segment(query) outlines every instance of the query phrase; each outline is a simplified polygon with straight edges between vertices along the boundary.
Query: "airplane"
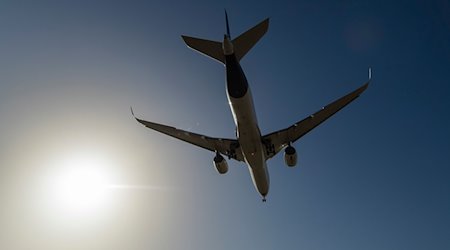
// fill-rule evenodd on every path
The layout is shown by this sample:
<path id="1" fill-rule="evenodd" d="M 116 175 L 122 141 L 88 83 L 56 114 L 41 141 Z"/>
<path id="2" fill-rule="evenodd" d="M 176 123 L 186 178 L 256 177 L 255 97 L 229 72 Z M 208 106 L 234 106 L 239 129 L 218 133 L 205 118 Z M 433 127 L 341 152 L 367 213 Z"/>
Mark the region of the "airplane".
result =
<path id="1" fill-rule="evenodd" d="M 221 63 L 225 66 L 226 76 L 226 92 L 236 127 L 236 139 L 215 138 L 140 119 L 135 116 L 131 107 L 132 116 L 140 123 L 146 127 L 205 149 L 214 152 L 213 164 L 220 175 L 228 172 L 228 164 L 224 157 L 246 163 L 255 188 L 262 197 L 262 201 L 266 203 L 266 197 L 269 191 L 270 180 L 266 161 L 272 158 L 279 152 L 284 149 L 284 162 L 289 167 L 294 167 L 297 162 L 297 153 L 292 144 L 313 129 L 360 96 L 367 88 L 371 79 L 371 71 L 369 67 L 369 80 L 355 90 L 323 107 L 318 111 L 286 128 L 266 135 L 261 135 L 256 115 L 251 92 L 248 82 L 241 66 L 240 61 L 268 30 L 269 17 L 234 39 L 231 38 L 227 12 L 225 11 L 226 32 L 222 42 L 208 40 L 182 35 L 182 38 L 188 47 Z"/>

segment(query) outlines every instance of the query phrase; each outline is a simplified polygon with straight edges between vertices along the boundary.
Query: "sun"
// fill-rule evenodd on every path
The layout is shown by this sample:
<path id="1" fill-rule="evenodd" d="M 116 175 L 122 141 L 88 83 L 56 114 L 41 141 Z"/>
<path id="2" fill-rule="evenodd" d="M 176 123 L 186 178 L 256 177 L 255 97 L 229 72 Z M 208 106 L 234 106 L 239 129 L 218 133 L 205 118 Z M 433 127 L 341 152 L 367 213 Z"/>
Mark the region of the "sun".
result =
<path id="1" fill-rule="evenodd" d="M 55 165 L 54 172 L 48 179 L 49 189 L 49 197 L 54 210 L 66 216 L 76 217 L 92 215 L 100 213 L 106 209 L 111 199 L 111 191 L 109 187 L 112 182 L 111 173 L 111 165 L 107 162 L 105 156 L 83 153 L 78 154 L 71 154 L 66 156 Z"/>
<path id="2" fill-rule="evenodd" d="M 74 162 L 73 166 L 71 166 L 57 178 L 55 185 L 57 198 L 60 202 L 62 206 L 68 209 L 81 212 L 92 209 L 94 209 L 101 205 L 107 194 L 107 188 L 108 182 L 105 173 L 101 172 L 97 167 L 90 162 L 85 162 L 82 161 L 78 162 Z"/>

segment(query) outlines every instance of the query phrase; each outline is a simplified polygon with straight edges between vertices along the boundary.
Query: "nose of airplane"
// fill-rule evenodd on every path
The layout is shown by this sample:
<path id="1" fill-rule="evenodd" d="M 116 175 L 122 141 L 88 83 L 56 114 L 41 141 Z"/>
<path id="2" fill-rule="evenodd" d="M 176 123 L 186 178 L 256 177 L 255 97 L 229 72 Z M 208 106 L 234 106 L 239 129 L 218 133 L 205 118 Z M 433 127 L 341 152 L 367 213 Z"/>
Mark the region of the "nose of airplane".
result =
<path id="1" fill-rule="evenodd" d="M 266 196 L 264 195 L 262 199 L 262 202 L 266 202 Z"/>

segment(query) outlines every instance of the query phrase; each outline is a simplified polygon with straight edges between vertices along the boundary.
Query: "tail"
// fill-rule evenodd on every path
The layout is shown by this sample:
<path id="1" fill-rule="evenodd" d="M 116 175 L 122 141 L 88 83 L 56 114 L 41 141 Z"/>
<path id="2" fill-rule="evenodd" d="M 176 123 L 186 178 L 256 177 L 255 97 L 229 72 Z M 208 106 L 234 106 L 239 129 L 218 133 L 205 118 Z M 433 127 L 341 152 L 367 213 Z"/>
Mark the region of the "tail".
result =
<path id="1" fill-rule="evenodd" d="M 269 24 L 269 18 L 266 19 L 247 31 L 242 34 L 235 39 L 231 40 L 227 14 L 225 11 L 226 25 L 226 33 L 224 37 L 224 42 L 220 42 L 208 40 L 186 36 L 183 35 L 182 37 L 188 47 L 195 50 L 220 62 L 225 64 L 225 43 L 231 41 L 235 56 L 240 61 L 247 53 L 260 39 L 263 35 L 267 32 Z"/>

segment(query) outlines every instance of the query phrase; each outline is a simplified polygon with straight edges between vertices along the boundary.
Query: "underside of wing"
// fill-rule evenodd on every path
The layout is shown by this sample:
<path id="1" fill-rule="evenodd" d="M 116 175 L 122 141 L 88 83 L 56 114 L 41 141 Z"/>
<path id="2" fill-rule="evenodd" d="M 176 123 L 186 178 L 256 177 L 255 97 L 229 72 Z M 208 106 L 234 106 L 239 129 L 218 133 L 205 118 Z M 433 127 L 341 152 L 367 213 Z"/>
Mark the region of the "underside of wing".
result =
<path id="1" fill-rule="evenodd" d="M 263 136 L 263 142 L 269 150 L 267 150 L 266 155 L 267 158 L 271 158 L 290 143 L 294 142 L 329 118 L 354 100 L 363 92 L 367 89 L 369 82 L 368 82 L 363 85 L 357 89 L 346 95 L 323 107 L 318 111 L 302 120 L 285 129 L 280 130 L 267 135 Z"/>
<path id="2" fill-rule="evenodd" d="M 226 156 L 231 159 L 234 159 L 238 161 L 244 161 L 241 149 L 238 140 L 229 139 L 215 138 L 202 135 L 186 131 L 172 127 L 160 124 L 139 119 L 135 117 L 138 122 L 149 128 L 159 132 L 181 140 L 211 151 L 219 153 Z"/>

